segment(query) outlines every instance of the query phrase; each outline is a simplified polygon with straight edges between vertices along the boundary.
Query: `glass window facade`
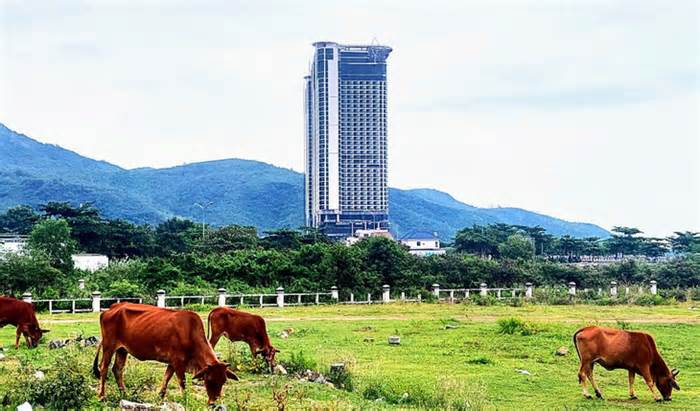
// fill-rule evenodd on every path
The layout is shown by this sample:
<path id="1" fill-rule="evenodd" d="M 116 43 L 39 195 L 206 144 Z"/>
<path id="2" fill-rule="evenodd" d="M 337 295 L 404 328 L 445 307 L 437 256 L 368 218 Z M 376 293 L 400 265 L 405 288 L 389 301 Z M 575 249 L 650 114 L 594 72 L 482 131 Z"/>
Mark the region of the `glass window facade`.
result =
<path id="1" fill-rule="evenodd" d="M 385 46 L 355 46 L 326 42 L 314 43 L 316 50 L 305 85 L 305 154 L 306 158 L 305 203 L 307 225 L 321 228 L 326 234 L 337 237 L 346 237 L 354 234 L 354 230 L 371 228 L 388 229 L 387 140 L 387 72 L 386 61 L 392 49 Z"/>

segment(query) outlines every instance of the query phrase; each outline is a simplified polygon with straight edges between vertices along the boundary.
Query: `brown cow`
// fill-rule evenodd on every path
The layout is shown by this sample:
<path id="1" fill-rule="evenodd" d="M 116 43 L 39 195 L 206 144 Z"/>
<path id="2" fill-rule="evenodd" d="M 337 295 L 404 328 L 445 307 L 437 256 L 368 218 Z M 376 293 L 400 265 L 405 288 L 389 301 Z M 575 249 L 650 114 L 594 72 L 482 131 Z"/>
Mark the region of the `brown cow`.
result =
<path id="1" fill-rule="evenodd" d="M 225 307 L 217 307 L 209 313 L 208 320 L 208 326 L 211 330 L 210 344 L 215 347 L 221 336 L 224 335 L 233 342 L 238 341 L 244 341 L 249 345 L 253 358 L 260 354 L 266 361 L 270 368 L 274 367 L 275 355 L 279 351 L 271 345 L 269 337 L 266 330 L 266 325 L 264 319 L 260 316 Z"/>
<path id="2" fill-rule="evenodd" d="M 44 334 L 50 330 L 41 329 L 37 320 L 34 308 L 30 303 L 13 298 L 0 296 L 0 328 L 8 324 L 16 326 L 16 336 L 15 349 L 19 348 L 20 337 L 24 335 L 27 346 L 31 348 L 36 347 Z"/>
<path id="3" fill-rule="evenodd" d="M 655 385 L 665 401 L 671 401 L 672 389 L 681 390 L 674 378 L 679 371 L 669 369 L 659 353 L 654 340 L 650 335 L 640 332 L 633 332 L 597 326 L 590 326 L 578 330 L 573 337 L 574 344 L 580 359 L 579 382 L 583 388 L 583 396 L 591 398 L 587 388 L 586 379 L 590 380 L 598 399 L 603 397 L 593 377 L 593 367 L 596 362 L 608 370 L 621 369 L 628 369 L 629 395 L 631 399 L 636 399 L 633 385 L 635 374 L 639 374 L 645 381 L 656 401 L 662 401 L 654 391 Z"/>
<path id="4" fill-rule="evenodd" d="M 237 376 L 229 369 L 227 364 L 219 361 L 206 338 L 202 321 L 195 312 L 184 310 L 178 311 L 146 305 L 129 303 L 119 303 L 113 305 L 100 315 L 100 320 L 102 339 L 93 364 L 93 372 L 100 380 L 98 395 L 102 401 L 105 396 L 105 382 L 112 356 L 116 354 L 113 372 L 123 395 L 126 390 L 123 379 L 123 371 L 128 353 L 140 360 L 153 360 L 168 364 L 160 392 L 161 398 L 165 395 L 169 381 L 173 374 L 177 376 L 181 390 L 185 390 L 185 371 L 194 374 L 194 379 L 203 379 L 208 396 L 208 404 L 212 404 L 221 396 L 222 387 L 228 378 L 238 380 Z M 102 361 L 98 370 L 98 362 L 100 347 L 103 353 Z"/>

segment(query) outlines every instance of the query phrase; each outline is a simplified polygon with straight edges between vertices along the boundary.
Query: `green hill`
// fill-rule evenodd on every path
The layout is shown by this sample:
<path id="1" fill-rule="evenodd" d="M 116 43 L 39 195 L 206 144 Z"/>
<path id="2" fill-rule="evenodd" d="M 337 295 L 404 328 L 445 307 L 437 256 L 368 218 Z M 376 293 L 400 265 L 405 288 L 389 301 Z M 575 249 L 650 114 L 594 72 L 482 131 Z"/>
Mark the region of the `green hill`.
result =
<path id="1" fill-rule="evenodd" d="M 174 216 L 186 217 L 201 221 L 202 213 L 193 203 L 208 201 L 214 202 L 205 215 L 207 222 L 218 225 L 229 224 L 253 225 L 262 230 L 286 227 L 295 228 L 303 225 L 303 175 L 291 170 L 252 160 L 233 159 L 196 163 L 164 169 L 144 168 L 129 170 L 101 161 L 94 160 L 54 145 L 43 144 L 9 129 L 0 123 L 0 212 L 21 203 L 37 206 L 48 201 L 93 202 L 109 218 L 124 218 L 139 223 L 156 223 Z M 459 202 L 446 193 L 430 189 L 401 190 L 392 188 L 390 192 L 390 215 L 392 228 L 399 236 L 413 229 L 437 231 L 443 239 L 450 239 L 458 229 L 475 224 L 504 223 L 532 226 L 539 225 L 556 235 L 570 234 L 577 237 L 594 236 L 606 237 L 610 233 L 592 224 L 570 222 L 516 208 L 478 208 Z"/>

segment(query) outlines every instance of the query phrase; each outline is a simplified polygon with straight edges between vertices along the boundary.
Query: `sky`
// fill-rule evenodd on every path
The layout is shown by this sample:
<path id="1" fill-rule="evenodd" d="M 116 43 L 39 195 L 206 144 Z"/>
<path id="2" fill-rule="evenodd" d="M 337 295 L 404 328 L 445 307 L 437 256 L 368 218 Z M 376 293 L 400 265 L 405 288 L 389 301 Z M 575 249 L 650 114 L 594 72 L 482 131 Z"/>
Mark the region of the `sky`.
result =
<path id="1" fill-rule="evenodd" d="M 648 235 L 665 236 L 679 230 L 700 230 L 700 1 L 498 1 L 174 1 L 66 1 L 0 0 L 0 121 L 21 134 L 127 168 L 162 167 L 232 157 L 258 160 L 303 172 L 303 80 L 313 53 L 311 43 L 322 40 L 353 44 L 379 42 L 395 49 L 388 60 L 389 183 L 397 188 L 434 188 L 448 192 L 459 200 L 477 206 L 514 206 L 574 221 L 592 222 L 608 229 L 615 225 L 636 226 Z"/>

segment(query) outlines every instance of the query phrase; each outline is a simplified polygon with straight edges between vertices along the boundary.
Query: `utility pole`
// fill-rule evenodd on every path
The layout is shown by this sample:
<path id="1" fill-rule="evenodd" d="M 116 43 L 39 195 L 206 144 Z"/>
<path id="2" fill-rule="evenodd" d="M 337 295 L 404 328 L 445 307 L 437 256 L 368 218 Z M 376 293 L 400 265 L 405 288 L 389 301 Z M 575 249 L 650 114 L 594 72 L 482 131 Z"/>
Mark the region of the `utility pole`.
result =
<path id="1" fill-rule="evenodd" d="M 212 205 L 214 203 L 210 201 L 206 201 L 202 203 L 197 203 L 197 202 L 193 204 L 198 207 L 202 210 L 202 240 L 204 239 L 205 233 L 205 213 L 206 209 Z"/>

